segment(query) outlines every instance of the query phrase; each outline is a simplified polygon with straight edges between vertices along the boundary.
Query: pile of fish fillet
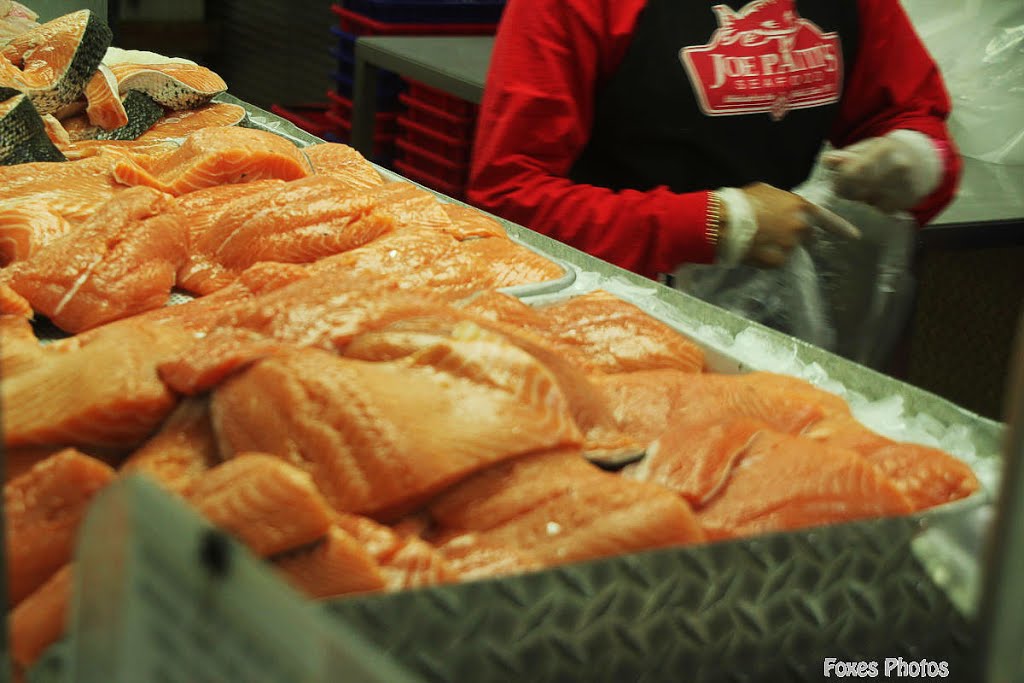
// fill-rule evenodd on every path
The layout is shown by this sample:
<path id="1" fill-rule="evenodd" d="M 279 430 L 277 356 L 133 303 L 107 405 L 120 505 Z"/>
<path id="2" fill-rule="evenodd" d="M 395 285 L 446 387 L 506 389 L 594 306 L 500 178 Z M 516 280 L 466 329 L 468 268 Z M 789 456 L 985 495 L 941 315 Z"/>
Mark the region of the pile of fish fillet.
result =
<path id="1" fill-rule="evenodd" d="M 65 160 L 0 167 L 0 395 L 7 466 L 4 493 L 12 649 L 16 663 L 25 670 L 63 633 L 72 585 L 74 540 L 91 500 L 110 483 L 129 474 L 146 476 L 246 545 L 296 589 L 315 599 L 506 576 L 596 558 L 920 511 L 968 496 L 980 486 L 968 466 L 938 449 L 890 440 L 861 426 L 842 399 L 793 377 L 764 373 L 726 375 L 707 372 L 701 347 L 630 303 L 600 290 L 534 307 L 500 290 L 560 278 L 562 267 L 512 241 L 497 222 L 467 207 L 446 203 L 409 183 L 387 182 L 349 146 L 325 143 L 300 149 L 284 138 L 197 115 L 166 117 L 141 141 L 91 141 Z M 36 335 L 44 321 L 62 331 L 59 339 L 42 345 Z M 184 303 L 167 305 L 173 293 L 190 295 Z"/>

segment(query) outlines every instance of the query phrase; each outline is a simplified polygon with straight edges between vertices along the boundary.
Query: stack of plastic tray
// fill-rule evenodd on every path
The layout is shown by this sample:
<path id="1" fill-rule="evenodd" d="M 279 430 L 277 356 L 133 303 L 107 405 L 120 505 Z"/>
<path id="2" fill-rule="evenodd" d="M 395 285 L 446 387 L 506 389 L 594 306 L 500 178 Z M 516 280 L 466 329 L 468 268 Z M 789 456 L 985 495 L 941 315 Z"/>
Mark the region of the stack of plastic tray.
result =
<path id="1" fill-rule="evenodd" d="M 303 130 L 322 139 L 330 139 L 337 134 L 337 125 L 330 119 L 328 105 L 323 103 L 310 103 L 301 105 L 287 106 L 275 103 L 271 107 L 271 111 Z"/>
<path id="2" fill-rule="evenodd" d="M 397 120 L 398 134 L 395 142 L 396 152 L 395 170 L 407 177 L 435 190 L 456 198 L 463 198 L 467 182 L 478 108 L 475 104 L 413 81 L 408 81 L 408 90 L 398 97 L 405 108 Z"/>
<path id="3" fill-rule="evenodd" d="M 330 108 L 328 115 L 335 131 L 329 139 L 344 142 L 350 142 L 352 104 L 355 76 L 355 42 L 360 36 L 494 35 L 506 0 L 346 0 L 340 4 L 333 4 L 331 8 L 339 23 L 330 29 L 334 40 L 330 51 L 338 66 L 330 76 L 335 85 L 329 94 Z M 374 161 L 390 167 L 395 145 L 395 119 L 402 106 L 399 96 L 406 90 L 405 82 L 394 73 L 380 72 L 376 95 L 376 108 Z"/>

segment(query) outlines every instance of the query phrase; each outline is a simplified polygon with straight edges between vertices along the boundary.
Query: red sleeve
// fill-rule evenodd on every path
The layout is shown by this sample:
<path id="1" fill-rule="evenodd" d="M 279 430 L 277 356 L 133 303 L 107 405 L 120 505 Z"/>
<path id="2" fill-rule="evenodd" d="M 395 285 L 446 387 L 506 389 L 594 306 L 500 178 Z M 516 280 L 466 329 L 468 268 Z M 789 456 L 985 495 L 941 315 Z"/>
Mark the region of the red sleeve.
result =
<path id="1" fill-rule="evenodd" d="M 603 79 L 610 75 L 621 60 L 644 0 L 509 0 L 496 40 L 478 122 L 468 195 L 471 203 L 619 266 L 651 277 L 674 270 L 682 262 L 710 262 L 715 254 L 704 233 L 707 192 L 675 194 L 663 186 L 647 192 L 611 190 L 572 182 L 567 174 L 588 141 L 593 120 L 595 94 Z"/>
<path id="2" fill-rule="evenodd" d="M 893 0 L 859 0 L 860 38 L 854 69 L 849 79 L 837 121 L 829 138 L 836 147 L 844 147 L 861 139 L 883 135 L 895 129 L 915 130 L 932 137 L 943 158 L 944 174 L 939 187 L 911 211 L 923 226 L 951 201 L 959 181 L 962 163 L 945 123 L 951 109 L 951 102 L 938 68 L 914 29 L 900 3 Z"/>

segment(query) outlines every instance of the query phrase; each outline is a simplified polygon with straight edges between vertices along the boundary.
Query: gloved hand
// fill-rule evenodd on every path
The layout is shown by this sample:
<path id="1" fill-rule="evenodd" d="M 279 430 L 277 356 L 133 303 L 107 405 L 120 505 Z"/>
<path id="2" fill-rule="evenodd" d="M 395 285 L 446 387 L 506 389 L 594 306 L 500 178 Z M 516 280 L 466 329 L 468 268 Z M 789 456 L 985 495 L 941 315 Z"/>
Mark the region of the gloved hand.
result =
<path id="1" fill-rule="evenodd" d="M 838 195 L 847 199 L 864 202 L 886 212 L 909 209 L 933 192 L 941 181 L 943 164 L 939 151 L 927 135 L 912 130 L 895 130 L 881 137 L 868 138 L 842 149 L 829 152 L 822 156 L 823 164 L 836 172 L 835 188 Z"/>
<path id="2" fill-rule="evenodd" d="M 856 227 L 837 215 L 794 194 L 763 183 L 755 183 L 743 188 L 724 188 L 717 191 L 723 205 L 723 223 L 718 246 L 718 263 L 725 265 L 735 265 L 742 262 L 757 266 L 776 267 L 783 265 L 794 248 L 811 236 L 813 226 L 851 238 L 859 238 L 860 234 Z"/>

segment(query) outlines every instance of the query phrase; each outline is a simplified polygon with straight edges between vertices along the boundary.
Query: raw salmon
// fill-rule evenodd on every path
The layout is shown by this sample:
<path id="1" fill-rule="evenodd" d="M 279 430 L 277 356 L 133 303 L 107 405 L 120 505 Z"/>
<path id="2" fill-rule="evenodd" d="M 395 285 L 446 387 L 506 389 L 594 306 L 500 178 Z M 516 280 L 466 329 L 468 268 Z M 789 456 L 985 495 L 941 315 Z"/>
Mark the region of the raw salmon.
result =
<path id="1" fill-rule="evenodd" d="M 466 270 L 473 272 L 473 278 L 481 287 L 498 289 L 525 285 L 546 283 L 561 278 L 565 273 L 562 267 L 545 257 L 504 237 L 493 237 L 465 239 L 459 243 L 459 249 L 452 254 L 460 261 L 467 263 Z"/>
<path id="2" fill-rule="evenodd" d="M 114 470 L 107 465 L 71 449 L 67 449 L 37 464 L 27 472 L 4 485 L 4 505 L 9 597 L 12 604 L 17 604 L 41 585 L 55 572 L 71 560 L 77 532 L 88 506 L 98 491 L 114 478 Z"/>
<path id="3" fill-rule="evenodd" d="M 184 399 L 163 424 L 158 432 L 124 462 L 120 472 L 124 474 L 140 473 L 152 477 L 163 487 L 180 495 L 187 496 L 195 484 L 213 467 L 219 462 L 216 440 L 210 423 L 208 399 L 204 397 Z"/>
<path id="4" fill-rule="evenodd" d="M 262 186 L 258 192 L 237 197 L 230 204 L 213 207 L 208 211 L 217 214 L 216 223 L 200 218 L 205 229 L 193 232 L 194 239 L 187 262 L 180 271 L 179 279 L 181 287 L 198 294 L 207 294 L 233 282 L 244 270 L 258 262 L 310 263 L 327 256 L 359 247 L 395 229 L 394 219 L 377 211 L 371 196 L 349 192 L 344 183 L 329 176 L 312 176 L 272 187 Z"/>
<path id="5" fill-rule="evenodd" d="M 431 539 L 444 553 L 451 551 L 464 557 L 469 544 L 482 541 L 486 548 L 501 547 L 526 550 L 546 566 L 703 541 L 703 535 L 691 509 L 680 497 L 657 485 L 631 481 L 600 470 L 582 459 L 578 450 L 570 449 L 529 455 L 491 467 L 445 492 L 429 505 L 428 511 L 437 526 Z"/>
<path id="6" fill-rule="evenodd" d="M 184 223 L 167 209 L 171 206 L 171 196 L 140 186 L 122 192 L 102 206 L 92 218 L 70 234 L 45 246 L 29 259 L 10 266 L 0 274 L 0 279 L 29 301 L 37 312 L 44 314 L 65 331 L 75 333 L 121 318 L 164 305 L 175 282 L 176 272 L 186 257 L 187 235 Z"/>
<path id="7" fill-rule="evenodd" d="M 173 110 L 190 109 L 206 103 L 215 96 L 227 90 L 227 85 L 219 75 L 207 68 L 196 64 L 167 62 L 163 63 L 135 63 L 131 61 L 120 61 L 120 56 L 117 61 L 108 58 L 104 60 L 116 77 L 121 95 L 125 95 L 132 90 L 141 91 L 163 106 Z M 132 54 L 126 54 L 122 59 L 131 60 Z"/>
<path id="8" fill-rule="evenodd" d="M 809 439 L 762 430 L 755 438 L 740 461 L 734 465 L 725 486 L 717 496 L 697 512 L 700 523 L 710 539 L 730 538 L 909 513 L 913 509 L 908 499 L 875 467 L 851 450 L 827 446 Z"/>
<path id="9" fill-rule="evenodd" d="M 0 47 L 0 86 L 13 88 L 29 95 L 36 109 L 43 114 L 53 113 L 77 99 L 100 63 L 112 37 L 110 29 L 99 16 L 87 9 L 64 15 L 21 34 Z"/>
<path id="10" fill-rule="evenodd" d="M 243 107 L 228 103 L 211 103 L 195 109 L 172 111 L 159 120 L 136 140 L 140 142 L 155 142 L 177 138 L 184 138 L 200 130 L 211 128 L 220 128 L 240 125 L 246 119 L 246 112 Z"/>
<path id="11" fill-rule="evenodd" d="M 380 566 L 357 539 L 337 526 L 331 526 L 324 538 L 311 547 L 303 549 L 275 558 L 274 563 L 282 576 L 294 587 L 309 597 L 316 599 L 330 598 L 347 594 L 371 592 L 384 590 L 387 584 Z"/>
<path id="12" fill-rule="evenodd" d="M 457 578 L 457 574 L 438 550 L 420 538 L 402 533 L 363 516 L 339 513 L 335 517 L 335 525 L 355 538 L 379 566 L 387 590 L 398 590 L 428 586 L 451 581 Z"/>
<path id="13" fill-rule="evenodd" d="M 65 161 L 65 157 L 50 137 L 47 125 L 30 101 L 28 96 L 0 87 L 0 165 L 13 165 L 30 162 L 52 162 Z"/>
<path id="14" fill-rule="evenodd" d="M 144 326 L 115 324 L 96 329 L 83 338 L 76 337 L 47 345 L 31 363 L 25 363 L 17 374 L 4 376 L 0 384 L 4 444 L 9 447 L 62 444 L 106 446 L 127 448 L 136 446 L 155 430 L 176 405 L 176 397 L 158 378 L 156 367 L 161 360 L 179 352 L 194 340 L 192 334 L 175 326 L 161 325 Z"/>
<path id="15" fill-rule="evenodd" d="M 277 457 L 261 453 L 240 452 L 233 458 L 213 468 L 194 483 L 189 493 L 189 500 L 208 520 L 236 537 L 258 555 L 266 556 L 291 550 L 312 543 L 326 534 L 331 524 L 331 511 L 307 473 Z"/>
<path id="16" fill-rule="evenodd" d="M 384 181 L 373 165 L 364 158 L 360 153 L 350 146 L 338 143 L 326 142 L 309 146 L 303 149 L 316 174 L 330 176 L 342 182 L 350 189 L 368 189 L 381 185 Z"/>
<path id="17" fill-rule="evenodd" d="M 180 148 L 168 154 L 154 157 L 138 156 L 133 159 L 121 158 L 114 167 L 114 178 L 122 184 L 130 186 L 145 185 L 176 196 L 212 185 L 245 182 L 270 178 L 292 180 L 308 176 L 312 171 L 309 162 L 297 147 L 287 140 L 272 133 L 246 128 L 229 127 L 202 129 L 189 136 Z"/>
<path id="18" fill-rule="evenodd" d="M 88 103 L 86 111 L 87 117 L 90 123 L 105 130 L 112 130 L 128 124 L 129 118 L 118 91 L 117 79 L 109 67 L 101 64 L 86 86 L 85 93 Z"/>
<path id="19" fill-rule="evenodd" d="M 474 580 L 521 574 L 544 569 L 548 564 L 527 548 L 503 544 L 490 540 L 486 533 L 471 532 L 462 534 L 445 543 L 439 550 L 452 570 L 456 572 L 461 580 Z"/>
<path id="20" fill-rule="evenodd" d="M 445 203 L 441 206 L 453 224 L 450 230 L 458 239 L 463 240 L 475 237 L 508 237 L 507 233 L 498 221 L 490 217 L 481 211 L 467 206 L 453 203 Z"/>
<path id="21" fill-rule="evenodd" d="M 31 319 L 34 313 L 28 301 L 23 297 L 15 292 L 7 285 L 0 282 L 0 316 L 12 316 L 27 319 Z"/>
<path id="22" fill-rule="evenodd" d="M 586 370 L 593 372 L 613 373 L 660 369 L 673 369 L 697 373 L 704 368 L 704 355 L 701 348 L 685 336 L 626 301 L 601 290 L 541 308 L 540 312 L 547 324 L 545 335 L 567 345 L 579 347 L 582 357 L 586 359 Z"/>
<path id="23" fill-rule="evenodd" d="M 613 466 L 636 459 L 643 451 L 644 445 L 619 430 L 604 398 L 583 371 L 565 355 L 541 338 L 528 332 L 482 319 L 473 319 L 469 314 L 450 308 L 441 308 L 406 316 L 378 330 L 369 330 L 353 340 L 344 351 L 346 356 L 371 360 L 391 360 L 411 355 L 445 339 L 454 338 L 460 328 L 468 324 L 487 330 L 524 351 L 545 367 L 554 377 L 562 394 L 566 397 L 572 417 L 584 436 L 584 449 L 589 459 Z"/>
<path id="24" fill-rule="evenodd" d="M 200 319 L 203 331 L 191 328 L 204 336 L 179 357 L 160 366 L 160 375 L 168 385 L 183 394 L 199 393 L 214 387 L 230 374 L 261 358 L 299 346 L 334 350 L 343 348 L 359 333 L 384 327 L 394 321 L 447 309 L 438 293 L 406 292 L 394 280 L 368 281 L 355 275 L 333 271 L 323 277 L 310 277 L 304 268 L 286 264 L 272 264 L 276 272 L 284 269 L 277 286 L 257 296 L 250 295 L 258 282 L 248 270 L 236 285 L 186 304 L 193 310 L 187 316 L 193 326 Z M 155 314 L 166 319 L 176 319 L 183 313 L 170 308 Z M 266 273 L 266 263 L 255 267 L 257 273 Z"/>
<path id="25" fill-rule="evenodd" d="M 224 383 L 214 392 L 212 406 L 213 423 L 223 454 L 252 450 L 274 453 L 310 472 L 327 499 L 337 510 L 365 514 L 387 514 L 423 500 L 461 478 L 498 461 L 540 449 L 579 444 L 580 435 L 552 375 L 528 355 L 511 345 L 489 341 L 449 341 L 428 348 L 402 362 L 378 363 L 346 359 L 318 349 L 303 349 L 265 360 Z"/>
<path id="26" fill-rule="evenodd" d="M 29 258 L 40 249 L 62 237 L 72 230 L 72 226 L 64 217 L 52 211 L 46 202 L 29 200 L 13 201 L 0 202 L 0 267 Z"/>
<path id="27" fill-rule="evenodd" d="M 9 617 L 11 659 L 22 673 L 28 670 L 48 648 L 63 636 L 69 615 L 73 588 L 73 564 L 65 564 L 31 595 L 14 608 Z"/>
<path id="28" fill-rule="evenodd" d="M 693 373 L 676 370 L 650 370 L 608 375 L 594 375 L 593 381 L 600 391 L 610 409 L 618 428 L 643 444 L 650 444 L 667 431 L 672 423 L 677 406 L 686 394 L 683 388 L 695 378 Z"/>
<path id="29" fill-rule="evenodd" d="M 823 420 L 810 427 L 805 435 L 824 444 L 854 450 L 888 476 L 897 488 L 908 497 L 914 509 L 919 510 L 967 497 L 979 489 L 980 484 L 970 467 L 962 461 L 940 450 L 917 444 L 896 442 L 872 431 L 851 417 L 838 415 Z"/>
<path id="30" fill-rule="evenodd" d="M 453 229 L 453 223 L 443 206 L 433 194 L 407 182 L 389 182 L 361 191 L 372 199 L 377 211 L 392 218 L 398 227 L 411 227 L 446 230 Z"/>
<path id="31" fill-rule="evenodd" d="M 659 484 L 677 492 L 696 508 L 704 505 L 720 492 L 735 465 L 743 457 L 756 435 L 768 427 L 764 422 L 742 418 L 729 421 L 695 422 L 676 422 L 649 447 L 643 460 L 626 468 L 623 473 L 627 478 Z"/>
<path id="32" fill-rule="evenodd" d="M 60 163 L 34 162 L 0 167 L 0 202 L 6 203 L 12 200 L 19 202 L 29 201 L 46 205 L 53 214 L 58 215 L 73 223 L 89 218 L 98 207 L 110 199 L 122 186 L 113 179 L 113 171 L 119 157 L 101 155 L 79 160 Z"/>

